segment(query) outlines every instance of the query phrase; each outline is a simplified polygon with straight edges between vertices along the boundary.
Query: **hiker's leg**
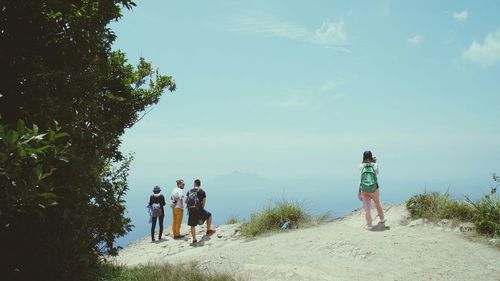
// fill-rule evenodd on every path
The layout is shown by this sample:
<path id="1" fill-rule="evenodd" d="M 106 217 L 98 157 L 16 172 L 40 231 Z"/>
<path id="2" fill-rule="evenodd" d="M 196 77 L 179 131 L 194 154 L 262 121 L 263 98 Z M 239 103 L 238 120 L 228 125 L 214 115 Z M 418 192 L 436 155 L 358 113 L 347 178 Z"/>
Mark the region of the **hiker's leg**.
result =
<path id="1" fill-rule="evenodd" d="M 370 227 L 372 226 L 371 207 L 371 200 L 370 195 L 364 192 L 362 192 L 361 196 L 362 196 L 364 211 L 365 209 L 365 217 L 367 225 Z"/>
<path id="2" fill-rule="evenodd" d="M 195 226 L 191 226 L 191 233 L 193 241 L 197 240 L 196 239 L 196 233 Z"/>
<path id="3" fill-rule="evenodd" d="M 179 235 L 181 235 L 181 228 L 183 216 L 183 210 L 182 208 L 178 208 L 178 216 L 177 233 Z"/>
<path id="4" fill-rule="evenodd" d="M 164 219 L 164 215 L 163 215 L 159 217 L 159 239 L 161 239 L 163 231 L 163 225 Z"/>
<path id="5" fill-rule="evenodd" d="M 172 235 L 174 236 L 178 235 L 175 232 L 175 227 L 176 219 L 175 212 L 175 208 L 172 208 Z"/>
<path id="6" fill-rule="evenodd" d="M 154 235 L 157 219 L 157 217 L 152 217 L 151 232 L 151 238 L 153 242 L 154 240 Z"/>
<path id="7" fill-rule="evenodd" d="M 372 198 L 375 204 L 376 209 L 379 217 L 381 221 L 384 221 L 385 217 L 384 216 L 383 210 L 380 201 L 379 194 L 379 190 L 377 190 L 373 193 L 372 194 Z"/>
<path id="8" fill-rule="evenodd" d="M 179 236 L 180 236 L 180 229 L 182 221 L 183 209 L 179 208 L 174 208 L 173 211 L 173 226 L 172 224 L 173 233 L 174 237 Z"/>
<path id="9" fill-rule="evenodd" d="M 178 236 L 180 234 L 177 232 L 178 216 L 177 212 L 178 208 L 173 208 L 172 211 L 173 216 L 172 223 L 172 233 L 174 237 Z"/>
<path id="10" fill-rule="evenodd" d="M 208 218 L 207 219 L 207 233 L 210 229 L 211 230 L 212 217 L 210 213 L 208 214 L 210 214 Z"/>

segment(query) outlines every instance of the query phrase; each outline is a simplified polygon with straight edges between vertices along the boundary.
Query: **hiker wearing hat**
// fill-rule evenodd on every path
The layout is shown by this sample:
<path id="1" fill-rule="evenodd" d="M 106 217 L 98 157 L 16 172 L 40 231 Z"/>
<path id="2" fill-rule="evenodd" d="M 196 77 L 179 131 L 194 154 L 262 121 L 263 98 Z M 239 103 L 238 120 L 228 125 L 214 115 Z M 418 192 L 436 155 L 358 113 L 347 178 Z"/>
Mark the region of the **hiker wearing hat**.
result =
<path id="1" fill-rule="evenodd" d="M 185 236 L 180 234 L 180 230 L 182 222 L 183 212 L 183 190 L 185 185 L 184 180 L 180 179 L 176 181 L 177 186 L 172 190 L 171 201 L 170 205 L 172 209 L 172 231 L 174 239 L 180 239 Z"/>
<path id="2" fill-rule="evenodd" d="M 151 238 L 154 243 L 155 239 L 154 235 L 157 220 L 159 220 L 159 234 L 158 239 L 161 240 L 163 231 L 164 212 L 165 200 L 164 196 L 161 193 L 160 195 L 161 189 L 159 186 L 155 186 L 153 190 L 153 195 L 151 195 L 149 200 L 148 207 L 150 211 L 152 227 L 151 225 Z"/>

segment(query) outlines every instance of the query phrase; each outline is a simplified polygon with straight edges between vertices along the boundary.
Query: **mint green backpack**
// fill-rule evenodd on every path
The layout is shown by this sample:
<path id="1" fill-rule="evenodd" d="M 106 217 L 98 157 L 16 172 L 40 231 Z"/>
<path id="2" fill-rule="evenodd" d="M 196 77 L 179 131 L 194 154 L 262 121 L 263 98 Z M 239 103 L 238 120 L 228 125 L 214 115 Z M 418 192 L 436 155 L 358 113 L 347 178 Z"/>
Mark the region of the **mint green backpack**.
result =
<path id="1" fill-rule="evenodd" d="M 363 167 L 361 175 L 361 182 L 360 186 L 362 191 L 365 192 L 371 193 L 376 191 L 378 185 L 377 182 L 377 178 L 373 164 L 368 164 Z"/>

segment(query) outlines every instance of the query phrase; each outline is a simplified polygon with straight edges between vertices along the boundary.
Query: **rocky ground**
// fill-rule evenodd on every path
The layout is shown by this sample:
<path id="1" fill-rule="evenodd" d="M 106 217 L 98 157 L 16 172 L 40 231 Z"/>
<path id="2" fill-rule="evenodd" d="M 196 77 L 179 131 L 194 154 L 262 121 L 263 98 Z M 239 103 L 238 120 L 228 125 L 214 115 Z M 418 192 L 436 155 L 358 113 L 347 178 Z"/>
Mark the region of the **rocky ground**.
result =
<path id="1" fill-rule="evenodd" d="M 372 232 L 364 228 L 364 211 L 356 210 L 349 216 L 318 226 L 302 229 L 291 230 L 253 239 L 245 239 L 239 236 L 239 224 L 218 226 L 216 233 L 210 236 L 203 235 L 206 230 L 198 226 L 198 245 L 192 245 L 188 236 L 183 240 L 175 240 L 170 237 L 152 244 L 149 237 L 134 242 L 119 252 L 116 262 L 129 266 L 151 263 L 184 263 L 195 262 L 201 270 L 227 272 L 243 280 L 431 280 L 500 280 L 500 248 L 487 241 L 478 241 L 469 237 L 473 226 L 469 224 L 455 225 L 450 221 L 444 220 L 436 224 L 420 220 L 411 221 L 404 206 L 385 206 L 387 223 L 378 225 Z M 182 233 L 188 233 L 188 228 L 183 228 Z"/>

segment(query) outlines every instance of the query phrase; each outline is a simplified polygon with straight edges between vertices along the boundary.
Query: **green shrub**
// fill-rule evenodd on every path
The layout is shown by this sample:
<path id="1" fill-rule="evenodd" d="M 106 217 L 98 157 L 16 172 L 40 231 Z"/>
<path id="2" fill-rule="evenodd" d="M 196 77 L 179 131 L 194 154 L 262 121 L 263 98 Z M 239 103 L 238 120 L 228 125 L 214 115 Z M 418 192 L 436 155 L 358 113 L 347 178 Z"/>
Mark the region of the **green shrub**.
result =
<path id="1" fill-rule="evenodd" d="M 228 274 L 216 273 L 205 273 L 196 268 L 196 264 L 180 265 L 161 264 L 163 265 L 150 265 L 134 267 L 129 268 L 121 266 L 106 265 L 103 267 L 104 277 L 101 281 L 232 281 L 237 280 Z"/>
<path id="2" fill-rule="evenodd" d="M 440 211 L 442 218 L 448 219 L 452 219 L 460 221 L 471 221 L 473 217 L 473 211 L 472 207 L 468 204 L 461 202 L 449 200 L 444 204 L 441 206 Z"/>
<path id="3" fill-rule="evenodd" d="M 116 36 L 109 25 L 122 17 L 122 9 L 130 9 L 136 5 L 132 0 L 40 0 L 36 1 L 0 1 L 0 65 L 10 71 L 3 71 L 0 86 L 0 273 L 2 280 L 92 280 L 91 272 L 98 270 L 100 255 L 117 253 L 115 240 L 131 230 L 130 219 L 126 217 L 124 197 L 128 188 L 127 176 L 131 159 L 120 151 L 123 133 L 141 119 L 144 111 L 158 102 L 164 90 L 175 91 L 175 83 L 172 77 L 162 75 L 148 62 L 141 58 L 136 68 L 128 62 L 126 55 L 113 46 Z"/>
<path id="4" fill-rule="evenodd" d="M 500 197 L 491 195 L 487 195 L 477 202 L 474 202 L 468 198 L 466 199 L 468 203 L 472 206 L 473 212 L 473 217 L 472 219 L 476 227 L 477 232 L 488 235 L 496 237 L 500 237 Z"/>
<path id="5" fill-rule="evenodd" d="M 496 188 L 500 185 L 498 184 L 492 188 L 491 192 L 476 202 L 467 197 L 465 201 L 451 200 L 448 193 L 442 194 L 436 192 L 430 193 L 426 193 L 413 196 L 406 202 L 406 206 L 412 218 L 424 218 L 433 221 L 444 219 L 450 219 L 463 222 L 468 221 L 473 222 L 478 233 L 496 237 L 500 236 L 500 199 L 496 193 Z M 500 183 L 500 178 L 493 174 L 493 180 Z"/>
<path id="6" fill-rule="evenodd" d="M 274 206 L 269 207 L 260 212 L 251 214 L 250 220 L 242 224 L 241 230 L 241 234 L 248 237 L 255 236 L 275 230 L 279 230 L 284 223 L 288 222 L 290 227 L 297 227 L 301 224 L 309 223 L 313 221 L 313 217 L 306 211 L 302 204 L 298 203 L 292 203 L 285 200 L 274 202 Z"/>
<path id="7" fill-rule="evenodd" d="M 410 214 L 414 218 L 424 218 L 432 220 L 436 220 L 442 218 L 446 218 L 442 215 L 446 212 L 443 212 L 444 206 L 448 205 L 449 201 L 450 201 L 448 193 L 442 194 L 435 192 L 427 193 L 416 195 L 412 197 L 406 202 L 406 206 Z"/>
<path id="8" fill-rule="evenodd" d="M 474 215 L 474 211 L 471 205 L 465 202 L 461 202 L 451 199 L 448 193 L 442 194 L 435 192 L 412 196 L 405 204 L 412 218 L 424 218 L 433 221 L 444 219 L 449 219 L 459 221 L 471 221 Z"/>

